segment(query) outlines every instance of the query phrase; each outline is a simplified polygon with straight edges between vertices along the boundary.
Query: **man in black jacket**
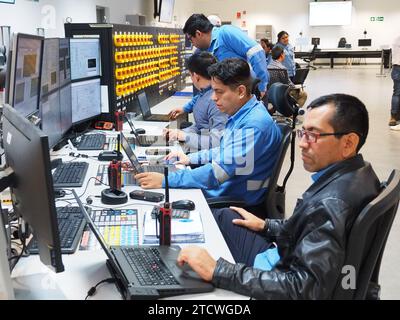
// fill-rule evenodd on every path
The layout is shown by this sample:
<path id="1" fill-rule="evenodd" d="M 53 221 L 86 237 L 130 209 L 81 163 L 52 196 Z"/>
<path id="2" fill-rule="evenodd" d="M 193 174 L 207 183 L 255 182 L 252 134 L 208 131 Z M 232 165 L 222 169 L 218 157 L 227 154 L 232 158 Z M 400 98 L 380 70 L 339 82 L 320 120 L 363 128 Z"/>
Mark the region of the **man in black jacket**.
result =
<path id="1" fill-rule="evenodd" d="M 368 113 L 363 103 L 355 97 L 342 94 L 334 94 L 318 98 L 308 106 L 303 128 L 297 131 L 304 169 L 313 173 L 312 178 L 314 182 L 298 201 L 292 217 L 285 221 L 273 219 L 262 220 L 243 209 L 233 207 L 216 211 L 214 215 L 236 262 L 232 264 L 220 257 L 216 262 L 205 249 L 193 246 L 183 248 L 178 259 L 178 264 L 188 263 L 204 280 L 212 282 L 215 286 L 260 299 L 330 299 L 341 274 L 345 258 L 347 237 L 356 217 L 366 204 L 378 195 L 380 183 L 371 166 L 363 160 L 362 155 L 357 153 L 365 142 L 368 132 Z"/>

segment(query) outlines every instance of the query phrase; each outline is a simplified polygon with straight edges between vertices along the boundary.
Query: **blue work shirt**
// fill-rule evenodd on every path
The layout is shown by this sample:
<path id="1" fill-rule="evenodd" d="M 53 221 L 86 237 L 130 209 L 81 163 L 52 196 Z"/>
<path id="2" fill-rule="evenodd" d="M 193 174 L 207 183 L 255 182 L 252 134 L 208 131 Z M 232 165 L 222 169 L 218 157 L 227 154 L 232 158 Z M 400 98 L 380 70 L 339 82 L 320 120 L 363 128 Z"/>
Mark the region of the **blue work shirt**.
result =
<path id="1" fill-rule="evenodd" d="M 285 58 L 283 62 L 282 63 L 286 68 L 288 71 L 289 77 L 293 78 L 296 72 L 295 59 L 294 51 L 294 47 L 289 44 L 287 45 L 286 46 L 279 42 L 277 42 L 276 45 L 277 46 L 281 47 L 284 51 L 285 55 Z"/>
<path id="2" fill-rule="evenodd" d="M 247 205 L 255 205 L 262 202 L 268 180 L 278 156 L 278 152 L 281 141 L 281 133 L 279 128 L 274 122 L 263 104 L 253 96 L 250 100 L 237 111 L 233 116 L 229 117 L 220 143 L 220 147 L 209 150 L 203 150 L 189 155 L 191 164 L 205 164 L 201 167 L 191 170 L 181 170 L 169 174 L 169 186 L 173 188 L 201 188 L 206 197 L 230 196 L 238 200 L 244 200 Z"/>
<path id="3" fill-rule="evenodd" d="M 272 58 L 271 54 L 266 54 L 266 60 L 267 68 L 269 64 L 273 61 Z"/>
<path id="4" fill-rule="evenodd" d="M 196 99 L 193 109 L 193 114 L 195 122 L 193 125 L 187 128 L 183 129 L 186 135 L 185 143 L 186 147 L 189 147 L 193 152 L 204 149 L 210 149 L 219 146 L 220 140 L 226 123 L 228 119 L 228 115 L 220 111 L 217 107 L 215 103 L 211 98 L 213 91 L 210 85 L 209 87 L 202 89 L 194 99 Z"/>
<path id="5" fill-rule="evenodd" d="M 266 63 L 265 52 L 260 45 L 255 40 L 251 39 L 240 29 L 231 25 L 224 25 L 220 27 L 213 27 L 211 35 L 211 43 L 207 51 L 211 53 L 220 61 L 230 58 L 240 58 L 246 60 L 250 65 L 255 76 L 261 80 L 259 87 L 259 91 L 266 91 L 269 78 L 268 72 L 266 70 Z"/>

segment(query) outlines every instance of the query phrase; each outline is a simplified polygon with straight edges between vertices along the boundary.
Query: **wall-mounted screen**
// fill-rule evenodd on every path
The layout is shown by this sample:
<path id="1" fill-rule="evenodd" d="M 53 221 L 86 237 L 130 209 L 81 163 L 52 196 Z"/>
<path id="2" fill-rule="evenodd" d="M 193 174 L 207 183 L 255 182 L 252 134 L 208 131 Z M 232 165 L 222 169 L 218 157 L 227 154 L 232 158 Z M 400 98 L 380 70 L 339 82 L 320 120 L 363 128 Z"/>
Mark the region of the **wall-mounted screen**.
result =
<path id="1" fill-rule="evenodd" d="M 176 0 L 162 0 L 160 6 L 160 10 L 159 21 L 161 22 L 170 23 L 172 22 L 174 7 L 174 1 Z"/>
<path id="2" fill-rule="evenodd" d="M 347 25 L 351 24 L 352 10 L 352 1 L 332 1 L 327 2 L 309 2 L 309 26 L 324 26 L 343 25 Z"/>
<path id="3" fill-rule="evenodd" d="M 15 4 L 15 0 L 0 0 L 0 3 L 2 3 Z"/>

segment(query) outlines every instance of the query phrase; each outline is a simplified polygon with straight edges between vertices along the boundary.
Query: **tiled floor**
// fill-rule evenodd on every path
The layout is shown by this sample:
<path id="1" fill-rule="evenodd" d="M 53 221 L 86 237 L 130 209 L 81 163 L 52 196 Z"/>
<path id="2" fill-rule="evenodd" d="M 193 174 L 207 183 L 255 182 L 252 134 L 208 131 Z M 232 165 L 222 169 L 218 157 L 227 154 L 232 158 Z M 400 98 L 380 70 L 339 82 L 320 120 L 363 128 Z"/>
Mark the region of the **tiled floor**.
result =
<path id="1" fill-rule="evenodd" d="M 305 83 L 309 98 L 306 105 L 314 99 L 324 94 L 337 93 L 345 93 L 354 95 L 364 102 L 369 112 L 370 120 L 370 132 L 366 143 L 361 151 L 365 159 L 372 164 L 378 176 L 382 180 L 386 179 L 394 168 L 400 169 L 400 131 L 389 130 L 388 123 L 390 112 L 390 104 L 393 84 L 389 74 L 385 77 L 377 77 L 379 66 L 355 66 L 346 68 L 338 66 L 333 69 L 324 67 L 316 70 L 311 70 Z M 380 279 L 382 290 L 381 299 L 400 299 L 400 274 L 399 270 L 400 262 L 400 214 L 398 214 L 391 231 L 386 248 L 381 268 Z M 297 146 L 295 168 L 288 182 L 286 198 L 286 208 L 287 216 L 291 215 L 296 200 L 311 183 L 310 174 L 303 169 Z M 279 180 L 282 181 L 288 167 L 288 154 Z"/>

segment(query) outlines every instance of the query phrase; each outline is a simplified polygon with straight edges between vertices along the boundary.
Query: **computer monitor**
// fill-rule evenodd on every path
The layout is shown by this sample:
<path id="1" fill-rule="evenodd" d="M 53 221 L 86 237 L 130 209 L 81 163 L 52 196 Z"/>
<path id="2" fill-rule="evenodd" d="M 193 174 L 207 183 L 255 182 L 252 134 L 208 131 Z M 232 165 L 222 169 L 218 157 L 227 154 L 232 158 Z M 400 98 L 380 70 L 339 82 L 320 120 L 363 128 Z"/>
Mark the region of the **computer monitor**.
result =
<path id="1" fill-rule="evenodd" d="M 69 84 L 71 80 L 71 72 L 70 43 L 70 39 L 65 38 L 61 38 L 60 40 L 59 38 L 59 72 L 60 88 L 64 85 Z"/>
<path id="2" fill-rule="evenodd" d="M 85 81 L 75 82 L 71 83 L 72 107 L 72 123 L 77 124 L 83 122 L 101 114 L 101 100 L 100 79 L 93 79 Z"/>
<path id="3" fill-rule="evenodd" d="M 159 19 L 160 22 L 169 23 L 173 22 L 172 21 L 174 9 L 174 4 L 175 0 L 160 0 L 160 4 Z"/>
<path id="4" fill-rule="evenodd" d="M 43 37 L 32 35 L 23 34 L 19 33 L 14 36 L 13 45 L 11 66 L 10 70 L 8 70 L 10 78 L 10 84 L 8 102 L 19 112 L 26 117 L 38 111 L 40 88 L 40 80 L 42 57 Z"/>
<path id="5" fill-rule="evenodd" d="M 320 38 L 312 38 L 311 40 L 311 44 L 315 46 L 321 45 L 320 44 Z"/>
<path id="6" fill-rule="evenodd" d="M 49 136 L 49 147 L 52 148 L 61 140 L 64 134 L 68 131 L 72 124 L 70 73 L 69 50 L 69 43 L 68 39 L 63 39 L 55 38 L 53 39 L 45 39 L 43 49 L 43 59 L 41 79 L 41 89 L 39 106 L 41 122 L 41 129 Z"/>
<path id="7" fill-rule="evenodd" d="M 87 78 L 99 76 L 101 75 L 100 52 L 100 40 L 91 38 L 74 38 L 70 40 L 71 68 L 71 80 L 79 80 Z"/>
<path id="8" fill-rule="evenodd" d="M 358 39 L 358 46 L 361 47 L 370 47 L 372 44 L 372 39 Z"/>
<path id="9" fill-rule="evenodd" d="M 64 271 L 62 260 L 57 220 L 53 187 L 53 182 L 51 173 L 48 138 L 42 131 L 25 118 L 18 112 L 8 105 L 4 105 L 3 112 L 3 126 L 4 148 L 7 166 L 13 170 L 14 174 L 12 178 L 13 184 L 10 186 L 13 202 L 14 213 L 30 225 L 38 242 L 40 260 L 46 265 L 58 272 Z"/>

